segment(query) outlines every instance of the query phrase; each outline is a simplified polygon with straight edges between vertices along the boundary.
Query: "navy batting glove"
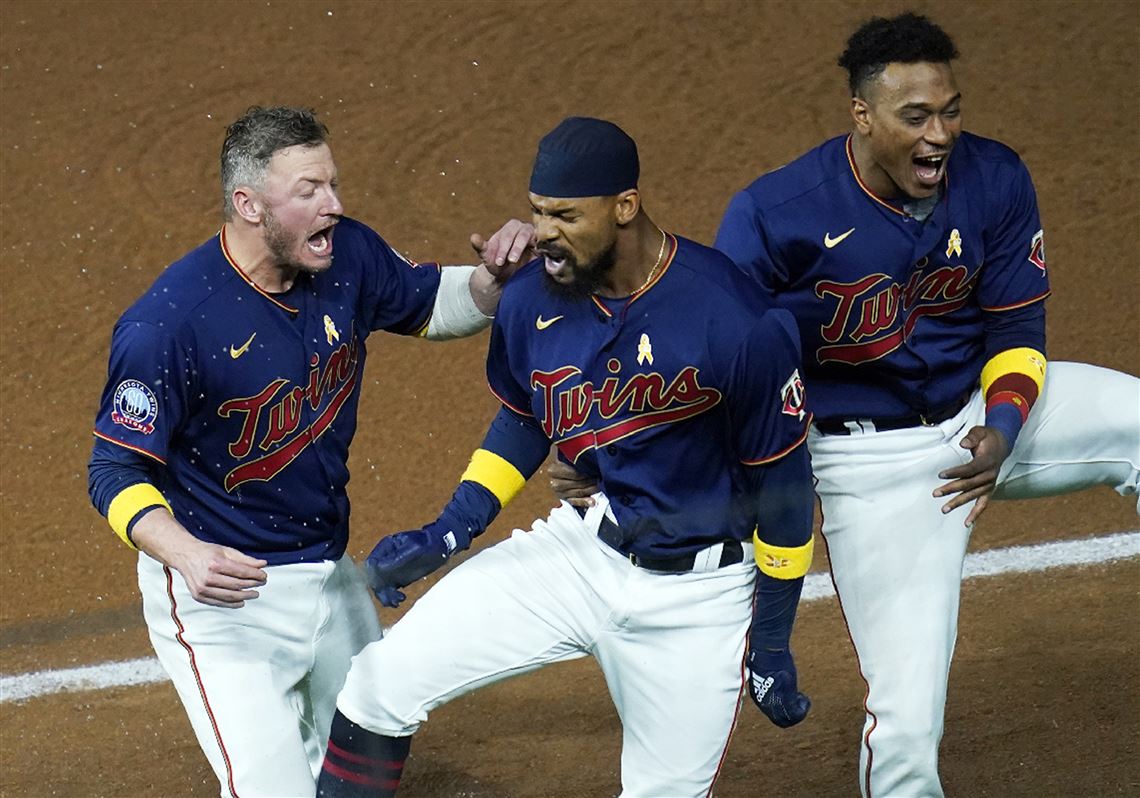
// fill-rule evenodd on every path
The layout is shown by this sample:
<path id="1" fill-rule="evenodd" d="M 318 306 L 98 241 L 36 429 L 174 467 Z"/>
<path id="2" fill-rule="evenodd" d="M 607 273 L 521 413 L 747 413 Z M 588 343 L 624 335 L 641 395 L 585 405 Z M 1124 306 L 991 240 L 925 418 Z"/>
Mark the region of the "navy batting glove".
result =
<path id="1" fill-rule="evenodd" d="M 460 544 L 456 536 L 442 521 L 436 521 L 421 529 L 400 532 L 381 539 L 366 559 L 365 570 L 371 588 L 383 606 L 396 607 L 407 597 L 400 589 L 430 574 L 443 565 Z"/>
<path id="2" fill-rule="evenodd" d="M 790 650 L 750 652 L 747 665 L 749 693 L 753 701 L 771 722 L 782 729 L 798 724 L 807 716 L 811 706 L 810 698 L 797 690 L 797 674 Z"/>

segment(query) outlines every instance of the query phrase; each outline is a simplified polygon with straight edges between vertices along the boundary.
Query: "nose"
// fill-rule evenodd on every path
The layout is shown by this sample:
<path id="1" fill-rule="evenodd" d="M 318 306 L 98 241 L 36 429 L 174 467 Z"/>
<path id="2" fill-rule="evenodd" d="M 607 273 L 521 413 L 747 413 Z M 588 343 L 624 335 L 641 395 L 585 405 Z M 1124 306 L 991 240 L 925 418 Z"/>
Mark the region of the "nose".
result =
<path id="1" fill-rule="evenodd" d="M 337 191 L 334 189 L 329 191 L 329 197 L 324 210 L 324 215 L 335 216 L 339 216 L 343 215 L 343 206 L 339 198 Z"/>
<path id="2" fill-rule="evenodd" d="M 556 240 L 559 236 L 558 228 L 554 223 L 553 219 L 547 216 L 535 214 L 533 218 L 533 222 L 535 229 L 535 238 L 537 243 L 547 243 Z"/>
<path id="3" fill-rule="evenodd" d="M 937 146 L 943 146 L 949 144 L 952 139 L 948 125 L 941 115 L 936 113 L 930 116 L 930 123 L 927 128 L 925 137 L 928 143 Z"/>

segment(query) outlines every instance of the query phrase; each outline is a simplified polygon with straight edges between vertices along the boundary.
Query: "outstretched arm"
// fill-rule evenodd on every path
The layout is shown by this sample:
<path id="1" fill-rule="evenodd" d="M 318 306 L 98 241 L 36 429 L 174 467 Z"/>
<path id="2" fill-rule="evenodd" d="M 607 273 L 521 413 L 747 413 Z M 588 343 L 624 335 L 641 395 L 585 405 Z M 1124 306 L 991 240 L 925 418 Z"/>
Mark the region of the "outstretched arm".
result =
<path id="1" fill-rule="evenodd" d="M 402 588 L 432 573 L 446 562 L 454 552 L 467 549 L 473 539 L 484 531 L 507 503 L 521 490 L 527 480 L 541 465 L 549 450 L 549 441 L 534 420 L 502 407 L 493 421 L 480 448 L 474 453 L 457 489 L 437 519 L 420 529 L 402 532 L 382 538 L 368 557 L 365 565 L 371 587 L 383 605 L 397 607 L 405 598 Z"/>

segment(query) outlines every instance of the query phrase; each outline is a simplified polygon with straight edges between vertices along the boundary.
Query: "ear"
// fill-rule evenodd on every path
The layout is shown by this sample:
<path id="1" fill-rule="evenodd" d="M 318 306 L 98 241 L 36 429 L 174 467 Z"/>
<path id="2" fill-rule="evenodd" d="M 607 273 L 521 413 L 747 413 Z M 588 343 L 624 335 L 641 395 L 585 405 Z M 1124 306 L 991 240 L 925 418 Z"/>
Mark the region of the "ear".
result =
<path id="1" fill-rule="evenodd" d="M 263 206 L 261 200 L 252 189 L 246 186 L 239 186 L 233 191 L 232 201 L 236 214 L 245 221 L 254 224 L 258 224 L 262 221 Z"/>
<path id="2" fill-rule="evenodd" d="M 868 135 L 872 126 L 871 115 L 871 109 L 867 100 L 858 96 L 854 96 L 851 100 L 851 106 L 850 111 L 853 121 L 855 129 L 862 135 Z"/>
<path id="3" fill-rule="evenodd" d="M 624 226 L 630 223 L 637 215 L 640 209 L 640 198 L 639 191 L 635 188 L 624 191 L 618 195 L 616 201 L 614 209 L 616 223 L 620 226 Z"/>

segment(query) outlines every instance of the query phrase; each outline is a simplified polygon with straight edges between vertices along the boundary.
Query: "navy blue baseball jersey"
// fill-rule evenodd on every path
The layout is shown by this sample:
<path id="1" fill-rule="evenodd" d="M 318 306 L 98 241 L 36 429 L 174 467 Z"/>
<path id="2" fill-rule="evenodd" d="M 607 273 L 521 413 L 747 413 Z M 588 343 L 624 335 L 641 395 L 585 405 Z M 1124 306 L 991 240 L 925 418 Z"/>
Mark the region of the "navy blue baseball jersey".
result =
<path id="1" fill-rule="evenodd" d="M 176 519 L 196 537 L 266 559 L 271 565 L 341 557 L 346 547 L 349 515 L 347 454 L 354 433 L 367 334 L 376 330 L 415 335 L 428 324 L 441 277 L 435 263 L 417 267 L 398 254 L 367 226 L 343 217 L 336 228 L 336 253 L 333 267 L 317 275 L 301 273 L 287 293 L 269 294 L 255 286 L 228 253 L 224 231 L 167 268 L 145 294 L 123 314 L 113 331 L 109 375 L 94 428 L 97 437 L 141 454 L 163 467 L 153 470 Z"/>
<path id="2" fill-rule="evenodd" d="M 963 132 L 949 158 L 943 197 L 924 221 L 871 193 L 860 179 L 851 150 L 850 135 L 832 139 L 784 167 L 761 177 L 731 199 L 714 245 L 751 273 L 779 306 L 790 310 L 799 325 L 806 379 L 817 419 L 898 418 L 951 405 L 976 386 L 988 353 L 986 338 L 1024 309 L 1037 304 L 1029 339 L 1008 344 L 1044 349 L 1040 302 L 1049 294 L 1042 230 L 1031 176 L 1015 152 L 997 142 Z"/>
<path id="3" fill-rule="evenodd" d="M 756 518 L 746 499 L 745 468 L 778 460 L 804 440 L 809 419 L 804 400 L 794 322 L 785 310 L 763 308 L 765 301 L 749 278 L 719 252 L 683 238 L 669 236 L 670 253 L 657 278 L 627 299 L 569 298 L 552 287 L 540 260 L 528 264 L 506 285 L 493 327 L 488 362 L 490 388 L 508 408 L 534 421 L 568 461 L 598 478 L 624 534 L 641 556 L 668 556 L 696 551 L 724 539 L 750 539 Z"/>

